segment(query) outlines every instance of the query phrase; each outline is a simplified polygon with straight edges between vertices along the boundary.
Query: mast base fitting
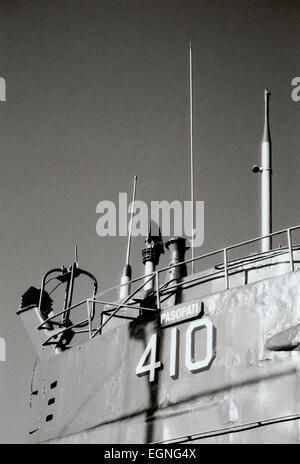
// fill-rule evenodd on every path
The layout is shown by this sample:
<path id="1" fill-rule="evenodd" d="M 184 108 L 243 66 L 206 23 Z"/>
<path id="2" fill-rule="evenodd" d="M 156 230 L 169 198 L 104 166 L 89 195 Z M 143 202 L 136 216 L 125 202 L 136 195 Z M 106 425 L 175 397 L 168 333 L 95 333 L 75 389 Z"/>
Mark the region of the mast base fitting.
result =
<path id="1" fill-rule="evenodd" d="M 127 264 L 124 267 L 122 275 L 122 277 L 128 277 L 131 281 L 132 275 L 132 270 L 131 265 Z"/>
<path id="2" fill-rule="evenodd" d="M 159 261 L 159 257 L 161 253 L 158 247 L 154 247 L 150 248 L 144 248 L 142 251 L 143 264 L 150 261 L 151 262 L 156 266 L 158 265 Z"/>

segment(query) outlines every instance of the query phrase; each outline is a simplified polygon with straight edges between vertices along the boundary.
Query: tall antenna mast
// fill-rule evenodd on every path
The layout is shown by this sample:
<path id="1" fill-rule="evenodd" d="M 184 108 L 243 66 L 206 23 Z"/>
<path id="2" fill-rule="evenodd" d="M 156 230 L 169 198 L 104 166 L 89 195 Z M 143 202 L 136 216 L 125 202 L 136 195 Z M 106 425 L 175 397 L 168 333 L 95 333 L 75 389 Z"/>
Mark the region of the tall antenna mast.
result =
<path id="1" fill-rule="evenodd" d="M 269 121 L 269 98 L 271 94 L 266 88 L 264 91 L 264 126 L 261 147 L 261 167 L 254 165 L 252 169 L 253 173 L 261 173 L 261 236 L 266 236 L 272 234 L 272 149 L 270 132 Z M 272 250 L 272 237 L 267 237 L 261 240 L 261 251 L 266 252 Z"/>
<path id="2" fill-rule="evenodd" d="M 262 176 L 261 183 L 261 235 L 267 235 L 272 233 L 272 160 L 271 141 L 269 123 L 269 101 L 270 93 L 266 88 L 264 91 L 264 127 L 261 150 L 261 172 Z M 261 248 L 262 252 L 271 250 L 272 246 L 272 237 L 263 238 Z"/>
<path id="3" fill-rule="evenodd" d="M 193 80 L 192 45 L 190 40 L 189 55 L 189 96 L 190 118 L 190 155 L 191 177 L 191 245 L 192 259 L 194 259 L 194 160 L 193 137 Z M 192 268 L 192 275 L 194 272 L 194 260 L 191 264 Z"/>
<path id="4" fill-rule="evenodd" d="M 136 192 L 137 176 L 134 176 L 133 189 L 133 194 L 131 206 L 131 210 L 129 227 L 127 247 L 126 260 L 121 278 L 120 297 L 121 299 L 129 296 L 130 290 L 130 283 L 132 276 L 132 270 L 130 264 L 131 239 L 132 235 L 132 228 L 135 202 Z"/>

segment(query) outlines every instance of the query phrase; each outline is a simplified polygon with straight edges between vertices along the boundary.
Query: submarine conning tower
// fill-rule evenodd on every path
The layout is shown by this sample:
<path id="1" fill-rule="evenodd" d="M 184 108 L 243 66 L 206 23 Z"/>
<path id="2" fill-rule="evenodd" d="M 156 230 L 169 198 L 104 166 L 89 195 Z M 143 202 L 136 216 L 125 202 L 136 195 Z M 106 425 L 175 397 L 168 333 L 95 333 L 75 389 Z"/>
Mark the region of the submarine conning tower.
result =
<path id="1" fill-rule="evenodd" d="M 31 421 L 28 430 L 28 441 L 36 443 L 179 443 L 254 443 L 299 442 L 300 404 L 298 386 L 300 372 L 300 247 L 291 241 L 289 245 L 264 253 L 257 253 L 237 259 L 224 261 L 225 254 L 230 254 L 231 246 L 211 253 L 215 258 L 215 266 L 185 277 L 169 266 L 154 270 L 160 277 L 150 291 L 159 300 L 159 304 L 142 308 L 145 300 L 139 300 L 136 290 L 145 286 L 145 275 L 132 282 L 132 291 L 127 300 L 109 299 L 105 289 L 86 301 L 90 309 L 85 319 L 87 327 L 72 327 L 74 344 L 63 351 L 43 350 L 36 363 L 32 380 L 30 405 Z M 173 251 L 172 262 L 184 273 L 184 267 L 190 260 L 179 263 L 185 246 L 183 240 L 172 239 L 168 249 Z M 54 342 L 66 328 L 57 327 L 51 332 L 48 319 L 44 321 L 47 325 L 40 342 Z M 283 237 L 289 238 L 300 226 L 281 231 Z M 72 322 L 78 307 L 68 308 Z M 154 319 L 144 317 L 147 311 L 156 313 Z M 38 327 L 27 325 L 27 330 L 38 333 Z M 195 258 L 196 262 L 206 258 L 206 254 Z M 79 343 L 77 330 L 85 339 Z M 35 315 L 31 310 L 19 315 Z M 177 299 L 170 303 L 175 290 Z M 149 252 L 151 259 L 158 259 Z"/>
<path id="2" fill-rule="evenodd" d="M 152 223 L 142 254 L 144 269 L 143 275 L 132 279 L 128 252 L 121 286 L 98 290 L 97 282 L 92 274 L 79 268 L 77 260 L 68 268 L 55 268 L 44 275 L 40 290 L 32 287 L 24 295 L 18 312 L 39 356 L 34 366 L 30 396 L 31 419 L 28 428 L 28 441 L 36 443 L 203 443 L 300 443 L 300 245 L 294 241 L 300 225 L 275 232 L 271 230 L 271 157 L 268 120 L 268 96 L 265 92 L 265 129 L 262 145 L 262 168 L 254 166 L 253 171 L 262 173 L 262 232 L 260 236 L 194 257 L 185 260 L 186 242 L 184 238 L 174 237 L 163 243 L 159 229 L 155 231 Z M 81 302 L 72 302 L 75 279 L 83 275 L 93 282 L 93 293 Z M 54 307 L 53 289 L 47 287 L 54 280 L 67 286 L 61 307 Z M 160 255 L 164 252 L 164 245 L 170 251 L 171 261 L 167 267 L 158 268 Z M 255 243 L 262 248 L 250 254 L 242 250 Z M 283 244 L 276 248 L 271 246 L 274 236 L 283 239 Z M 200 268 L 208 257 L 212 263 L 210 269 Z M 188 276 L 187 265 L 191 263 L 193 271 Z M 232 258 L 232 250 L 239 253 L 237 258 Z"/>

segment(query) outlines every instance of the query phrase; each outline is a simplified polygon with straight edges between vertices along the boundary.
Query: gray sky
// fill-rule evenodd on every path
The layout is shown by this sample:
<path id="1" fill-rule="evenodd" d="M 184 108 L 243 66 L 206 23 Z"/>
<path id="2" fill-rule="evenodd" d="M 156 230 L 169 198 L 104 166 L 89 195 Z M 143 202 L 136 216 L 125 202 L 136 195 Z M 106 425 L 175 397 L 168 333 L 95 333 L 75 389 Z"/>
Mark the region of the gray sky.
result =
<path id="1" fill-rule="evenodd" d="M 263 90 L 266 86 L 272 92 L 270 113 L 273 145 L 274 230 L 299 223 L 300 104 L 291 100 L 291 79 L 299 74 L 300 2 L 295 0 L 208 0 L 98 0 L 0 1 L 0 74 L 7 82 L 7 103 L 0 103 L 1 208 L 0 249 L 1 280 L 0 335 L 7 340 L 7 363 L 0 363 L 0 442 L 23 441 L 27 425 L 30 380 L 35 353 L 16 313 L 22 293 L 31 285 L 38 286 L 42 274 L 52 267 L 72 262 L 74 243 L 78 243 L 80 264 L 96 275 L 102 288 L 117 284 L 127 248 L 125 238 L 100 238 L 96 233 L 96 204 L 102 200 L 117 200 L 119 192 L 130 191 L 133 174 L 139 175 L 138 200 L 189 200 L 188 87 L 188 42 L 192 39 L 194 51 L 194 91 L 196 199 L 205 201 L 205 242 L 198 254 L 259 235 L 259 177 L 250 173 L 253 162 L 259 163 L 263 112 Z M 135 276 L 142 274 L 141 256 L 142 238 L 133 241 L 132 259 Z M 166 256 L 161 264 L 168 265 Z"/>

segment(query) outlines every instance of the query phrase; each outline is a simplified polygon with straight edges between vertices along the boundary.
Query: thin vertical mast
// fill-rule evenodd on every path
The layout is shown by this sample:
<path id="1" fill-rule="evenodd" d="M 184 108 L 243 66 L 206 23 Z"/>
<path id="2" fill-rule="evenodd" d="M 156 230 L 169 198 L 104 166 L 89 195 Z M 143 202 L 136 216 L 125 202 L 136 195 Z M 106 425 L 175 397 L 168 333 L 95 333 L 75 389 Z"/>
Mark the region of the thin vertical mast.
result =
<path id="1" fill-rule="evenodd" d="M 132 237 L 132 228 L 134 212 L 136 191 L 137 177 L 138 176 L 134 176 L 133 191 L 133 196 L 131 206 L 131 211 L 129 227 L 127 247 L 126 258 L 126 262 L 124 266 L 123 271 L 121 278 L 120 299 L 128 297 L 130 293 L 131 287 L 130 283 L 132 275 L 132 270 L 130 264 L 131 239 Z"/>
<path id="2" fill-rule="evenodd" d="M 127 246 L 126 261 L 126 265 L 129 265 L 130 258 L 131 240 L 132 231 L 132 227 L 134 212 L 135 201 L 136 191 L 137 176 L 134 176 L 133 193 L 132 201 L 131 206 L 131 211 L 129 229 L 129 233 Z"/>
<path id="3" fill-rule="evenodd" d="M 77 266 L 78 268 L 78 246 L 76 243 L 74 253 L 74 259 Z"/>
<path id="4" fill-rule="evenodd" d="M 264 128 L 261 149 L 261 172 L 262 176 L 261 181 L 261 235 L 264 236 L 272 233 L 272 155 L 271 140 L 269 124 L 269 102 L 270 92 L 265 88 L 264 95 Z M 272 249 L 272 241 L 271 237 L 267 237 L 261 241 L 261 248 L 262 252 L 269 251 Z"/>
<path id="5" fill-rule="evenodd" d="M 190 41 L 189 56 L 189 86 L 190 120 L 190 154 L 191 176 L 191 244 L 192 260 L 194 257 L 194 160 L 193 137 L 193 78 L 192 55 L 192 46 Z M 192 261 L 192 275 L 194 272 L 194 261 Z"/>

